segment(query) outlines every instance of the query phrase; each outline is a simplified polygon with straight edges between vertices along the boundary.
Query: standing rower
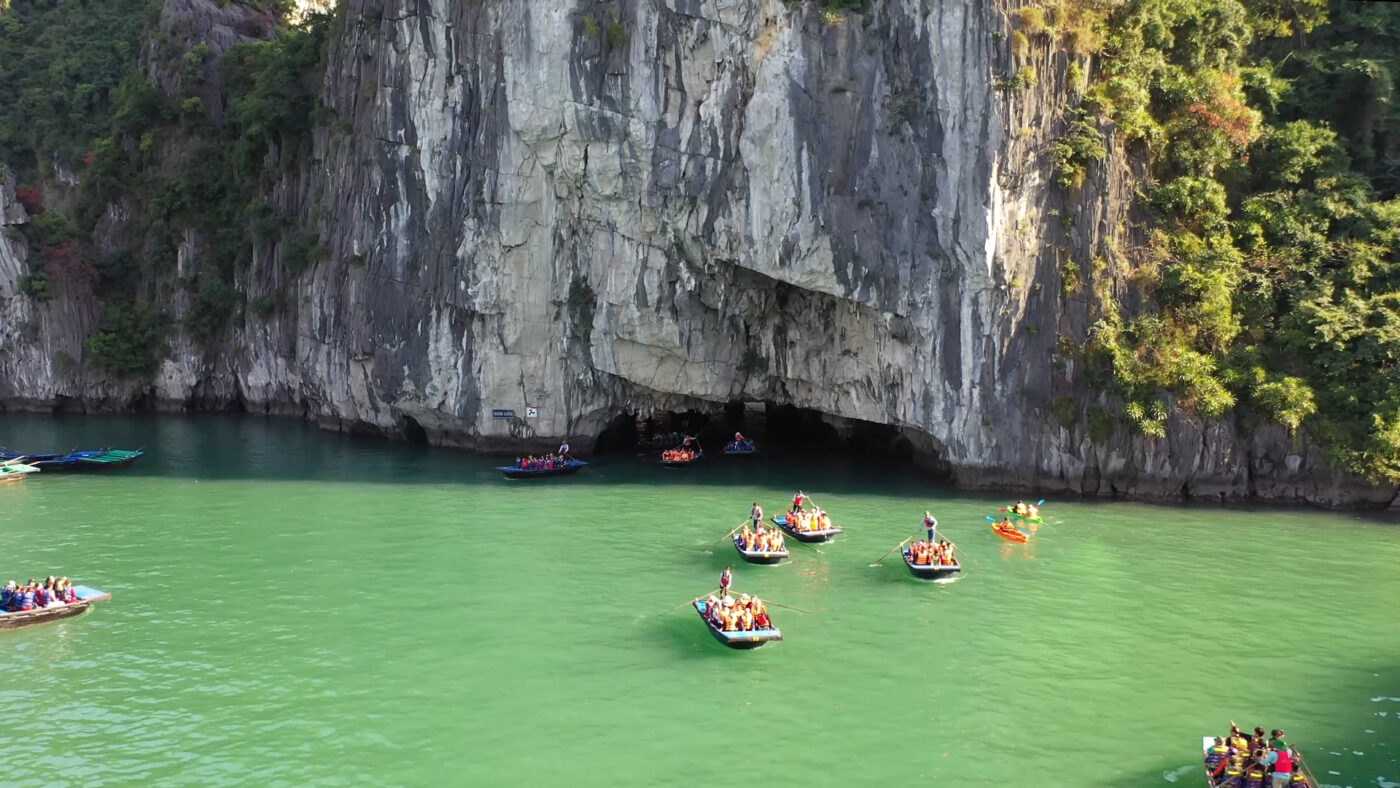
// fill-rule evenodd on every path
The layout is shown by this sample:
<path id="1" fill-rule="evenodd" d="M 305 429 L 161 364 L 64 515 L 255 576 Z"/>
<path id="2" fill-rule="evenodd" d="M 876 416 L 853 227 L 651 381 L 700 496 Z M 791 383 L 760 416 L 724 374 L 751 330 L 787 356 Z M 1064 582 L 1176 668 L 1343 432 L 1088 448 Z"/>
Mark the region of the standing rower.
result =
<path id="1" fill-rule="evenodd" d="M 563 459 L 567 461 L 572 459 L 570 455 L 570 444 L 565 440 L 560 446 L 557 453 Z"/>
<path id="2" fill-rule="evenodd" d="M 923 522 L 928 534 L 928 540 L 930 544 L 936 544 L 937 540 L 936 536 L 937 520 L 933 517 L 929 511 L 926 510 Z"/>
<path id="3" fill-rule="evenodd" d="M 720 576 L 721 594 L 722 597 L 728 596 L 728 592 L 732 582 L 732 574 L 730 568 L 726 567 L 722 572 Z"/>
<path id="4" fill-rule="evenodd" d="M 805 498 L 804 493 L 800 490 L 794 495 L 791 511 L 795 513 L 801 509 Z"/>
<path id="5" fill-rule="evenodd" d="M 754 502 L 750 511 L 750 516 L 754 528 L 757 529 L 761 528 L 760 524 L 763 517 L 763 511 L 756 501 Z"/>

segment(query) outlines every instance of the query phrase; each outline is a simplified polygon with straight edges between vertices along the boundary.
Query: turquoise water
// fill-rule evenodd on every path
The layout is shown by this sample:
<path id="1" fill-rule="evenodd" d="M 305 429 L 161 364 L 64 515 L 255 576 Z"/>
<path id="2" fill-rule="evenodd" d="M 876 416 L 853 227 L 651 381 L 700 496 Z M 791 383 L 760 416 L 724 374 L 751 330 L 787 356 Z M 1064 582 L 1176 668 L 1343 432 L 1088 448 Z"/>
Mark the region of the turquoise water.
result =
<path id="1" fill-rule="evenodd" d="M 1358 787 L 1400 781 L 1400 533 L 1386 517 L 1309 510 L 1233 509 L 1051 500 L 1029 545 L 1001 541 L 983 518 L 1006 502 L 928 485 L 916 475 L 831 461 L 815 465 L 753 457 L 671 472 L 632 455 L 609 456 L 574 478 L 525 483 L 501 480 L 491 459 L 326 434 L 296 422 L 231 417 L 97 418 L 0 415 L 0 443 L 30 449 L 145 445 L 149 455 L 130 469 L 95 476 L 47 474 L 0 488 L 3 579 L 62 574 L 113 593 L 114 599 L 78 619 L 0 635 L 9 659 L 0 679 L 0 726 L 53 734 L 17 736 L 0 753 L 5 784 L 398 785 L 687 784 L 736 779 L 763 783 L 1123 786 L 1199 784 L 1199 737 L 1238 723 L 1284 728 L 1325 783 Z M 800 485 L 849 532 L 776 568 L 747 566 L 721 538 L 756 500 L 775 512 Z M 747 653 L 722 648 L 690 609 L 667 610 L 711 589 L 725 565 L 734 566 L 736 588 L 813 613 L 773 609 L 786 641 Z M 915 530 L 926 507 L 961 548 L 965 574 L 950 584 L 914 581 L 895 556 L 869 564 Z"/>

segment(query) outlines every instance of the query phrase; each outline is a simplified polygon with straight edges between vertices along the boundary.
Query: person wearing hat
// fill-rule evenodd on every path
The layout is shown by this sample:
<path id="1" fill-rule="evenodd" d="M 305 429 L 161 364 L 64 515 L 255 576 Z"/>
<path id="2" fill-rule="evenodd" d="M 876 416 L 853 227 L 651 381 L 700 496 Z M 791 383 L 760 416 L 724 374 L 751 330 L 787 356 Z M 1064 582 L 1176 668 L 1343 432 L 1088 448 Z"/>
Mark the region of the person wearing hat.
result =
<path id="1" fill-rule="evenodd" d="M 1282 731 L 1274 731 L 1275 737 L 1270 743 L 1271 749 L 1259 762 L 1261 766 L 1271 769 L 1271 788 L 1288 788 L 1292 777 L 1293 768 L 1291 751 L 1281 737 Z"/>

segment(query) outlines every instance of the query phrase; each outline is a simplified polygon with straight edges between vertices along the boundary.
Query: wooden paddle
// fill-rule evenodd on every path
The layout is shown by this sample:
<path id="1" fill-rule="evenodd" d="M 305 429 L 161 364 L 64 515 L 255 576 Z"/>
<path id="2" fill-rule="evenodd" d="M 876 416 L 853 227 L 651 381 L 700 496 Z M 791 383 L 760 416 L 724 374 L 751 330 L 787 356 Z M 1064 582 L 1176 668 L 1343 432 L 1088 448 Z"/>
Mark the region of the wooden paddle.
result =
<path id="1" fill-rule="evenodd" d="M 769 600 L 763 600 L 765 604 L 771 605 L 791 610 L 797 612 L 812 615 L 816 615 L 811 611 L 806 610 L 799 608 L 789 606 Z"/>
<path id="2" fill-rule="evenodd" d="M 917 537 L 917 536 L 912 536 L 899 543 L 896 547 L 888 551 L 876 560 L 878 561 L 869 564 L 870 567 L 876 567 L 881 565 L 880 563 L 883 559 L 901 548 Z"/>
<path id="3" fill-rule="evenodd" d="M 720 590 L 718 588 L 714 591 L 708 592 L 691 600 L 682 603 L 661 614 L 658 614 L 657 617 L 662 617 L 687 605 L 693 605 L 694 602 L 711 595 Z"/>
<path id="4" fill-rule="evenodd" d="M 731 536 L 746 525 L 748 525 L 750 521 L 746 520 L 738 526 L 716 541 L 714 544 L 718 544 Z"/>

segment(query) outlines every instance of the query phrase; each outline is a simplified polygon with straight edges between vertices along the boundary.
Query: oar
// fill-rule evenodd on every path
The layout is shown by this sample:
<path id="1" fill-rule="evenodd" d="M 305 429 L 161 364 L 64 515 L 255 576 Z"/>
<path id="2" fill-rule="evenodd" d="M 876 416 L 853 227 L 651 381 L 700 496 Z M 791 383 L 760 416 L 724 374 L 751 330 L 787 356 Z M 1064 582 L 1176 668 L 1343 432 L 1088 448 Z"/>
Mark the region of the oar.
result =
<path id="1" fill-rule="evenodd" d="M 746 521 L 733 529 L 714 543 L 717 544 L 732 536 L 736 532 L 748 524 L 749 521 Z"/>
<path id="2" fill-rule="evenodd" d="M 880 566 L 880 562 L 886 557 L 898 550 L 917 537 L 915 536 L 911 536 L 900 543 L 877 559 L 877 561 L 868 565 L 872 567 Z"/>
<path id="3" fill-rule="evenodd" d="M 782 608 L 793 610 L 797 612 L 812 615 L 816 614 L 810 611 L 799 608 L 789 606 L 769 600 L 764 600 L 765 604 L 776 606 Z"/>
<path id="4" fill-rule="evenodd" d="M 712 594 L 716 593 L 716 591 L 712 591 L 688 601 L 680 604 L 661 614 L 658 614 L 657 617 L 661 617 L 666 615 L 687 605 L 693 605 L 693 603 Z"/>
<path id="5" fill-rule="evenodd" d="M 824 555 L 824 552 L 813 546 L 794 537 L 790 540 L 797 544 Z M 788 539 L 784 538 L 784 545 L 786 546 Z"/>

